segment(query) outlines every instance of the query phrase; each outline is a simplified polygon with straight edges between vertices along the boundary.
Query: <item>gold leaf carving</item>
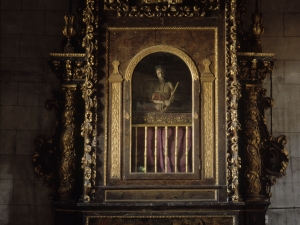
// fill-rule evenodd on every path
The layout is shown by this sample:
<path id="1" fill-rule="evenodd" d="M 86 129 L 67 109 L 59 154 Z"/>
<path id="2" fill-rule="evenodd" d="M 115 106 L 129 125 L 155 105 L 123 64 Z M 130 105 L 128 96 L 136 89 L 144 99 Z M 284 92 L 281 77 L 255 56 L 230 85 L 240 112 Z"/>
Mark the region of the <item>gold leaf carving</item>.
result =
<path id="1" fill-rule="evenodd" d="M 114 178 L 120 178 L 121 174 L 120 173 L 120 138 L 121 126 L 120 128 L 121 120 L 121 116 L 120 112 L 121 104 L 121 83 L 119 82 L 116 82 L 112 83 L 112 94 L 111 115 L 111 177 Z"/>
<path id="2" fill-rule="evenodd" d="M 60 172 L 59 179 L 60 177 L 60 182 L 58 190 L 58 194 L 63 198 L 69 198 L 72 196 L 74 188 L 74 181 L 75 159 L 75 147 L 74 149 L 75 143 L 74 144 L 75 136 L 75 117 L 74 119 L 75 113 L 75 97 L 76 85 L 64 85 L 62 89 L 63 89 L 65 96 L 65 109 L 62 116 L 63 120 L 63 131 L 61 137 L 61 146 L 62 155 L 60 163 Z"/>
<path id="3" fill-rule="evenodd" d="M 98 15 L 97 8 L 98 8 L 97 3 L 93 0 L 86 0 L 86 7 L 83 12 L 83 21 L 86 26 L 85 35 L 83 39 L 82 45 L 85 49 L 87 63 L 84 67 L 85 77 L 85 81 L 82 87 L 83 98 L 85 102 L 85 118 L 83 123 L 81 127 L 81 134 L 84 138 L 84 145 L 85 152 L 82 158 L 82 167 L 84 171 L 84 187 L 83 200 L 86 202 L 94 201 L 95 193 L 96 164 L 96 151 L 97 143 L 96 139 L 97 135 L 97 130 L 96 126 L 97 118 L 97 103 L 96 90 L 94 87 L 97 82 L 97 66 L 96 53 L 98 48 L 97 43 L 97 39 L 94 35 L 94 30 L 97 30 L 98 24 L 98 18 L 95 16 Z"/>
<path id="4" fill-rule="evenodd" d="M 181 124 L 185 124 L 192 123 L 192 114 L 190 113 L 172 113 L 168 114 L 164 113 L 157 113 L 154 112 L 150 113 L 136 113 L 133 115 L 132 122 L 134 124 Z"/>
<path id="5" fill-rule="evenodd" d="M 240 167 L 240 158 L 238 155 L 238 130 L 240 129 L 240 125 L 237 117 L 238 101 L 241 95 L 241 90 L 239 82 L 237 80 L 237 54 L 236 49 L 237 45 L 236 38 L 236 0 L 226 0 L 225 5 L 226 34 L 227 38 L 226 47 L 226 70 L 227 92 L 226 105 L 227 103 L 227 113 L 226 117 L 227 125 L 227 138 L 228 142 L 227 159 L 227 185 L 228 199 L 233 202 L 237 202 L 239 198 L 239 187 L 238 170 Z"/>
<path id="6" fill-rule="evenodd" d="M 207 178 L 213 178 L 213 149 L 214 145 L 213 136 L 213 100 L 212 95 L 213 91 L 212 84 L 211 82 L 204 82 L 203 84 L 204 110 L 203 114 L 204 120 L 203 119 L 204 127 L 204 136 L 203 140 L 204 144 L 204 177 Z"/>

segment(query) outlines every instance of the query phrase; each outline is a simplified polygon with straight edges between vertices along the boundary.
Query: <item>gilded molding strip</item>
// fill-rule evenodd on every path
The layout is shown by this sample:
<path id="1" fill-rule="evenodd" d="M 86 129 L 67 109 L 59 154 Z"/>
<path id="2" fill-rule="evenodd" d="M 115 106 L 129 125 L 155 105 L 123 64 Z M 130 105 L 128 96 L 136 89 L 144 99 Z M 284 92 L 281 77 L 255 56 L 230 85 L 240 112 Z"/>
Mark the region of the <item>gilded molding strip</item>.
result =
<path id="1" fill-rule="evenodd" d="M 215 123 L 214 118 L 215 113 L 214 110 L 214 94 L 215 76 L 211 72 L 209 66 L 211 65 L 211 61 L 209 59 L 205 59 L 203 62 L 205 68 L 203 73 L 201 77 L 202 85 L 203 109 L 203 144 L 204 166 L 204 178 L 214 178 L 214 160 L 215 162 L 214 151 L 215 142 L 214 135 L 214 127 Z"/>
<path id="2" fill-rule="evenodd" d="M 213 114 L 214 116 L 213 109 L 213 83 L 211 82 L 203 82 L 203 98 L 204 96 L 203 103 L 204 101 L 203 106 L 204 110 L 203 114 L 204 132 L 203 130 L 204 159 L 204 178 L 213 178 L 214 176 L 213 161 L 213 149 L 214 145 L 213 132 Z"/>
<path id="3" fill-rule="evenodd" d="M 227 95 L 226 100 L 227 108 L 226 123 L 228 148 L 227 151 L 227 185 L 228 201 L 235 202 L 239 201 L 239 187 L 238 170 L 241 164 L 241 160 L 238 154 L 238 131 L 240 128 L 240 124 L 238 121 L 238 100 L 241 95 L 241 88 L 239 83 L 237 80 L 237 71 L 236 30 L 236 0 L 226 0 L 225 5 L 226 34 L 226 65 Z"/>
<path id="4" fill-rule="evenodd" d="M 218 71 L 219 64 L 218 62 L 218 58 L 219 54 L 218 49 L 218 29 L 216 29 L 215 32 L 215 49 L 216 57 L 215 55 L 216 60 L 215 67 L 215 82 L 214 84 L 215 90 L 215 132 L 215 156 L 215 165 L 216 181 L 216 185 L 218 185 L 220 180 L 219 179 L 219 142 L 217 141 L 219 138 L 219 114 L 219 103 L 218 90 L 219 92 L 218 83 L 218 76 L 219 78 Z"/>
<path id="5" fill-rule="evenodd" d="M 120 114 L 121 108 L 121 83 L 112 83 L 112 93 L 111 114 L 111 178 L 121 178 L 121 174 L 120 155 L 121 147 L 120 143 L 121 143 L 120 137 L 121 129 L 120 125 L 121 123 L 121 112 Z"/>
<path id="6" fill-rule="evenodd" d="M 121 134 L 121 126 L 122 120 L 121 116 L 122 88 L 122 83 L 123 79 L 119 71 L 120 62 L 116 60 L 112 61 L 113 71 L 109 77 L 109 81 L 111 84 L 111 89 L 110 93 L 111 97 L 110 108 L 110 116 L 111 120 L 110 133 L 110 144 L 111 160 L 110 165 L 111 163 L 111 170 L 110 172 L 111 178 L 120 179 L 121 177 Z"/>
<path id="7" fill-rule="evenodd" d="M 240 56 L 247 56 L 262 57 L 274 57 L 275 55 L 275 53 L 263 53 L 247 52 L 237 52 L 237 55 Z"/>
<path id="8" fill-rule="evenodd" d="M 78 58 L 82 57 L 84 57 L 88 56 L 84 53 L 50 53 L 48 54 L 52 57 L 64 57 L 69 58 L 70 56 L 70 58 L 74 57 Z"/>

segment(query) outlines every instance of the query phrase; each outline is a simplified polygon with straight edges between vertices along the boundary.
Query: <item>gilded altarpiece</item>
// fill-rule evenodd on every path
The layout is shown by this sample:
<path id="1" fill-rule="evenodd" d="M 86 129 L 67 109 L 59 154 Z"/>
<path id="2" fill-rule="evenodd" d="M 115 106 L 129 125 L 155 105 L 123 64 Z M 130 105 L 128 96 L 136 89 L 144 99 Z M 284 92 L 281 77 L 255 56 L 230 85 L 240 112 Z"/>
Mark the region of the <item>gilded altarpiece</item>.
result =
<path id="1" fill-rule="evenodd" d="M 266 76 L 271 76 L 274 63 L 273 54 L 238 52 L 247 38 L 239 38 L 244 32 L 236 24 L 242 24 L 239 15 L 242 11 L 243 2 L 213 0 L 209 1 L 187 0 L 95 1 L 80 1 L 81 18 L 84 25 L 78 38 L 82 45 L 80 52 L 71 45 L 75 34 L 74 15 L 65 15 L 66 25 L 62 33 L 67 37 L 67 44 L 64 48 L 64 53 L 50 53 L 49 63 L 61 82 L 61 93 L 56 100 L 49 101 L 46 106 L 55 108 L 57 117 L 57 131 L 52 139 L 36 138 L 37 149 L 33 158 L 36 175 L 44 178 L 46 183 L 54 188 L 53 202 L 56 214 L 56 224 L 129 224 L 168 224 L 177 225 L 198 224 L 203 225 L 264 224 L 264 217 L 271 198 L 270 188 L 280 176 L 284 175 L 288 162 L 288 154 L 284 146 L 286 139 L 283 135 L 275 138 L 268 132 L 265 111 L 272 106 L 273 99 L 266 97 L 262 84 Z M 259 34 L 255 34 L 255 50 L 260 49 Z"/>

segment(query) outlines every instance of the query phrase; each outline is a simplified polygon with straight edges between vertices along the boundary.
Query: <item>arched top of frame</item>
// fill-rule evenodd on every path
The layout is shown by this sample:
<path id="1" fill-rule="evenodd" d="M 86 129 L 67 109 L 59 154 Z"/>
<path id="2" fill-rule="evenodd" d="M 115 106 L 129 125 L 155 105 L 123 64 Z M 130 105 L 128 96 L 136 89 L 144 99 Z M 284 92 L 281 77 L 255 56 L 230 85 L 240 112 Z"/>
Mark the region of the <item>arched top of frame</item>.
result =
<path id="1" fill-rule="evenodd" d="M 193 80 L 199 80 L 199 74 L 195 64 L 192 60 L 186 53 L 181 50 L 180 49 L 165 45 L 157 45 L 145 49 L 140 52 L 136 55 L 133 58 L 130 62 L 125 73 L 125 79 L 126 81 L 130 81 L 132 79 L 132 75 L 137 64 L 145 57 L 151 54 L 159 52 L 164 52 L 173 54 L 177 56 L 181 59 L 182 59 L 189 69 L 191 73 L 192 79 Z"/>

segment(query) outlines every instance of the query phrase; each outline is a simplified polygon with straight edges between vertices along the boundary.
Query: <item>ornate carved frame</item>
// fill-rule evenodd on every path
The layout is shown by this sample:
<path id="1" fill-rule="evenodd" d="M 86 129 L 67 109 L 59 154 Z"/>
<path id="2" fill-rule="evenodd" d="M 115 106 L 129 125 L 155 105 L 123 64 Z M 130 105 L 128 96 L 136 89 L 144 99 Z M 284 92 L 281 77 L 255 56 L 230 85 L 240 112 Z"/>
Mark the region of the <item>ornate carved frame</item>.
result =
<path id="1" fill-rule="evenodd" d="M 50 64 L 62 83 L 62 101 L 55 100 L 47 102 L 47 108 L 55 107 L 57 114 L 57 131 L 53 138 L 47 141 L 40 137 L 36 138 L 37 149 L 33 158 L 36 174 L 43 177 L 48 185 L 53 186 L 55 191 L 54 199 L 73 200 L 76 183 L 75 174 L 76 154 L 82 154 L 81 165 L 83 172 L 83 179 L 82 201 L 89 204 L 95 201 L 96 191 L 101 192 L 98 196 L 104 197 L 98 201 L 107 202 L 121 202 L 133 197 L 134 201 L 154 201 L 146 195 L 148 188 L 141 191 L 133 188 L 129 191 L 118 187 L 124 185 L 124 179 L 131 176 L 122 165 L 122 148 L 130 145 L 124 132 L 130 128 L 131 112 L 131 102 L 127 95 L 131 93 L 131 76 L 136 65 L 147 55 L 160 51 L 174 54 L 183 60 L 189 68 L 192 75 L 194 98 L 197 91 L 201 92 L 203 101 L 199 100 L 199 108 L 192 111 L 194 127 L 198 118 L 204 117 L 199 128 L 201 134 L 202 158 L 214 158 L 214 162 L 210 161 L 202 162 L 203 169 L 202 178 L 215 178 L 208 188 L 199 189 L 197 193 L 188 188 L 180 190 L 187 193 L 181 200 L 190 201 L 196 195 L 196 200 L 218 201 L 218 192 L 215 186 L 220 185 L 218 171 L 224 168 L 218 168 L 220 160 L 226 160 L 225 186 L 227 190 L 227 196 L 221 201 L 231 203 L 245 203 L 245 210 L 256 208 L 255 203 L 262 203 L 259 217 L 262 224 L 263 218 L 261 212 L 265 212 L 271 196 L 270 186 L 275 184 L 277 178 L 284 175 L 289 159 L 285 147 L 286 139 L 284 135 L 274 138 L 267 130 L 265 110 L 273 105 L 273 100 L 265 96 L 265 91 L 262 87 L 263 80 L 272 73 L 274 63 L 273 54 L 240 52 L 242 41 L 237 39 L 245 36 L 243 29 L 237 26 L 242 24 L 240 16 L 245 1 L 228 0 L 221 2 L 217 0 L 209 1 L 195 1 L 191 4 L 185 4 L 184 0 L 157 1 L 153 0 L 130 1 L 126 0 L 99 1 L 87 0 L 82 15 L 85 26 L 82 43 L 85 53 L 50 53 Z M 210 59 L 203 60 L 200 67 L 193 62 L 192 57 L 177 47 L 164 44 L 144 47 L 127 59 L 127 63 L 109 56 L 109 45 L 102 40 L 103 27 L 109 32 L 113 30 L 137 30 L 142 29 L 137 27 L 105 27 L 104 14 L 140 18 L 204 17 L 224 7 L 225 36 L 223 52 L 225 56 L 224 71 L 226 128 L 224 130 L 226 134 L 226 156 L 218 158 L 221 147 L 218 143 L 219 131 L 219 95 L 218 78 L 222 78 L 218 72 L 218 44 L 214 45 L 216 58 L 212 63 L 213 69 L 210 68 Z M 80 127 L 78 125 L 78 111 L 76 105 L 81 103 L 77 98 L 78 93 L 82 94 L 84 118 Z M 171 30 L 177 27 L 147 27 L 148 30 Z M 260 49 L 258 35 L 254 33 L 255 49 Z M 76 141 L 79 133 L 83 138 L 82 146 L 78 147 Z M 156 188 L 152 193 L 157 196 L 166 189 Z M 255 222 L 256 213 L 249 215 L 249 224 Z M 218 28 L 206 27 L 215 31 L 215 40 L 218 35 Z M 118 218 L 118 216 L 103 215 L 103 218 Z M 174 200 L 166 194 L 164 201 Z M 183 30 L 198 29 L 181 26 Z M 201 196 L 205 194 L 209 195 L 208 200 Z M 198 100 L 193 102 L 193 107 L 198 104 Z M 99 142 L 104 149 L 98 149 Z M 96 175 L 102 178 L 96 181 Z M 87 216 L 87 222 L 93 217 Z M 126 69 L 119 68 L 126 64 Z M 145 185 L 152 183 L 145 180 Z M 172 189 L 179 194 L 178 189 Z M 120 195 L 129 197 L 123 199 Z M 73 49 L 68 47 L 68 51 Z"/>
<path id="2" fill-rule="evenodd" d="M 139 28 L 137 27 L 129 28 L 107 27 L 107 60 L 109 79 L 109 86 L 107 94 L 108 105 L 106 105 L 108 122 L 109 126 L 106 128 L 107 146 L 107 151 L 103 152 L 108 155 L 108 163 L 104 162 L 104 168 L 108 168 L 109 171 L 104 172 L 105 185 L 120 184 L 124 185 L 126 183 L 135 184 L 135 186 L 146 187 L 152 183 L 151 179 L 164 179 L 165 184 L 177 185 L 175 179 L 185 180 L 186 184 L 192 183 L 196 180 L 206 180 L 204 184 L 217 185 L 219 173 L 217 160 L 219 156 L 217 138 L 218 140 L 218 113 L 218 82 L 217 82 L 219 70 L 218 63 L 218 29 L 215 27 L 192 27 L 182 28 L 170 27 L 154 28 L 148 27 Z M 143 175 L 139 174 L 130 174 L 128 165 L 129 155 L 125 153 L 130 151 L 131 141 L 131 121 L 132 117 L 131 106 L 131 80 L 133 72 L 138 63 L 144 58 L 149 55 L 158 52 L 164 52 L 172 54 L 180 58 L 188 67 L 191 73 L 193 102 L 192 111 L 193 130 L 195 139 L 194 143 L 197 149 L 195 155 L 201 155 L 201 166 L 196 159 L 196 167 L 194 172 L 190 174 L 177 174 L 169 175 L 173 181 L 169 181 L 163 178 L 164 174 L 147 175 L 147 180 L 143 180 Z M 179 47 L 163 44 L 142 48 L 143 45 L 135 44 L 136 48 L 141 50 L 126 50 L 130 52 L 133 51 L 128 59 L 124 60 L 123 57 L 116 55 L 109 55 L 117 49 L 121 55 L 118 43 L 123 41 L 110 43 L 110 33 L 117 32 L 116 36 L 125 36 L 129 33 L 133 33 L 138 36 L 145 32 L 164 32 L 169 35 L 176 32 L 184 32 L 186 31 L 195 32 L 199 35 L 204 35 L 208 32 L 213 37 L 212 41 L 213 51 L 213 64 L 207 59 L 203 58 L 203 62 L 196 62 L 197 66 L 190 56 L 191 52 L 187 53 L 180 49 Z M 177 46 L 181 44 L 187 44 L 179 38 Z M 199 165 L 202 169 L 201 175 L 198 169 Z M 116 60 L 117 57 L 123 59 L 121 62 Z M 142 179 L 135 183 L 133 179 Z M 211 201 L 216 197 L 210 197 Z M 120 64 L 124 67 L 119 69 Z M 108 193 L 112 193 L 111 189 Z"/>

